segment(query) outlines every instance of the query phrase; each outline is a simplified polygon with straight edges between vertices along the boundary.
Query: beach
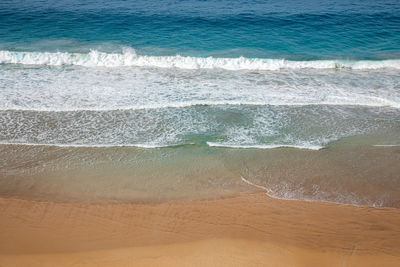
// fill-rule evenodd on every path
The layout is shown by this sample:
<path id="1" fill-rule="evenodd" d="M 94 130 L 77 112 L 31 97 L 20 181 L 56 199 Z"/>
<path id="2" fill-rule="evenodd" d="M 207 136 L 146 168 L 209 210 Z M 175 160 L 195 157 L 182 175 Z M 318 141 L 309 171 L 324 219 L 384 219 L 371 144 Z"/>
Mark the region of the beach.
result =
<path id="1" fill-rule="evenodd" d="M 383 184 L 381 177 L 386 177 L 387 181 L 395 180 L 398 172 L 398 147 L 333 147 L 317 151 L 284 148 L 263 150 L 253 149 L 189 148 L 159 149 L 156 154 L 152 148 L 150 155 L 146 155 L 146 150 L 133 148 L 79 148 L 30 147 L 3 145 L 2 156 L 20 160 L 20 166 L 10 160 L 10 165 L 3 168 L 2 189 L 0 203 L 0 258 L 1 266 L 226 266 L 397 266 L 400 259 L 400 213 L 397 189 L 390 194 L 391 183 Z M 324 174 L 325 181 L 332 179 L 347 188 L 357 179 L 381 184 L 372 186 L 374 194 L 383 190 L 391 201 L 375 202 L 375 206 L 326 202 L 311 199 L 307 201 L 270 197 L 266 186 L 270 184 L 261 181 L 260 170 L 265 171 L 266 165 L 271 178 L 285 171 L 285 175 L 292 176 L 290 169 L 299 174 L 296 181 L 306 188 L 308 179 L 317 184 L 316 177 Z M 61 155 L 68 155 L 73 172 L 53 161 L 43 170 L 39 171 L 36 164 L 28 165 L 42 160 L 37 149 L 51 158 L 66 161 Z M 358 184 L 358 199 L 384 199 L 382 195 L 372 195 L 365 182 Z M 136 166 L 124 161 L 123 153 L 129 158 L 143 156 L 151 164 L 148 170 L 155 178 L 148 174 L 143 160 Z M 79 155 L 80 160 L 86 152 L 92 160 L 88 169 L 86 159 L 76 166 L 71 155 Z M 106 167 L 100 155 L 120 155 L 118 166 L 113 159 Z M 160 159 L 160 153 L 169 159 L 165 168 L 164 159 L 157 163 L 154 158 Z M 330 190 L 335 191 L 332 182 L 326 190 L 321 182 L 321 191 Z M 102 183 L 104 175 L 114 183 Z M 30 153 L 36 156 L 34 161 L 28 161 Z M 342 201 L 350 198 L 342 191 Z M 221 183 L 217 184 L 209 177 L 216 177 Z M 185 168 L 176 168 L 171 161 Z M 351 182 L 344 184 L 350 177 L 354 177 Z M 138 181 L 137 172 L 144 179 Z M 371 179 L 379 174 L 380 180 Z M 141 185 L 147 180 L 149 187 Z M 18 170 L 24 173 L 19 179 Z M 246 162 L 245 167 L 237 162 Z M 112 177 L 112 172 L 120 175 Z"/>
<path id="2" fill-rule="evenodd" d="M 391 208 L 360 207 L 328 203 L 283 200 L 273 199 L 259 192 L 212 200 L 181 201 L 155 204 L 99 204 L 39 202 L 4 198 L 0 200 L 1 226 L 0 262 L 5 266 L 189 266 L 339 266 L 397 266 L 400 259 L 400 210 Z"/>
<path id="3" fill-rule="evenodd" d="M 400 266 L 400 2 L 396 0 L 373 1 L 291 0 L 161 0 L 86 0 L 1 0 L 0 5 L 0 266 L 268 266 L 318 267 L 329 266 Z"/>

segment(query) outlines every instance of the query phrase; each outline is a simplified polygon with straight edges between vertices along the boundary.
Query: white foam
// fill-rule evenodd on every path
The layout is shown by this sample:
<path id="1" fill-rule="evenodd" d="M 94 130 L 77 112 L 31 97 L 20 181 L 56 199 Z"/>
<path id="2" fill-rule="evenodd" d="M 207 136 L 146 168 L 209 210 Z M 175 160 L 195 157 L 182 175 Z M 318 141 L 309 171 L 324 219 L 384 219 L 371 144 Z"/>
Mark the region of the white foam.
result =
<path id="1" fill-rule="evenodd" d="M 216 147 L 235 148 L 247 148 L 245 149 L 251 148 L 264 149 L 283 148 L 295 148 L 300 149 L 319 150 L 325 147 L 321 146 L 311 145 L 293 145 L 283 144 L 263 145 L 242 145 L 228 144 L 211 142 L 207 142 L 207 144 L 211 147 Z"/>
<path id="2" fill-rule="evenodd" d="M 125 147 L 129 147 L 148 148 L 163 148 L 170 147 L 179 146 L 179 144 L 173 145 L 151 144 L 72 144 L 40 143 L 26 143 L 20 142 L 22 143 L 16 142 L 0 142 L 0 145 L 10 145 L 31 146 L 35 146 L 56 147 L 62 147 L 69 148 L 67 147 L 76 148 L 104 148 Z"/>
<path id="3" fill-rule="evenodd" d="M 313 199 L 314 198 L 309 198 L 302 196 L 298 197 L 292 196 L 292 193 L 287 191 L 283 192 L 280 192 L 277 194 L 270 189 L 264 186 L 259 185 L 251 182 L 242 176 L 240 176 L 243 182 L 249 185 L 265 191 L 265 194 L 270 197 L 275 199 L 291 201 L 299 201 L 312 202 L 331 203 L 335 203 L 348 206 L 365 207 L 377 207 L 375 208 L 384 207 L 380 201 L 372 202 L 370 201 L 364 204 L 360 204 L 358 199 L 350 197 L 340 197 L 333 200 L 325 200 L 321 197 Z"/>
<path id="4" fill-rule="evenodd" d="M 233 58 L 198 57 L 182 56 L 178 55 L 174 56 L 159 56 L 137 55 L 133 48 L 126 49 L 121 53 L 107 53 L 93 50 L 88 53 L 46 52 L 21 52 L 4 50 L 0 50 L 0 64 L 50 65 L 54 66 L 67 65 L 76 65 L 90 67 L 124 67 L 128 66 L 145 67 L 173 68 L 190 69 L 214 69 L 237 70 L 268 70 L 291 69 L 350 69 L 363 70 L 388 68 L 395 69 L 400 69 L 400 59 L 380 60 L 362 60 L 358 61 L 344 60 L 324 60 L 294 61 L 282 59 L 247 58 L 243 57 Z"/>
<path id="5" fill-rule="evenodd" d="M 387 107 L 400 108 L 400 94 L 398 87 L 400 80 L 399 70 L 392 70 L 366 72 L 323 70 L 283 70 L 278 72 L 212 71 L 190 71 L 179 69 L 137 68 L 84 68 L 79 67 L 57 68 L 40 67 L 26 68 L 22 66 L 12 67 L 2 65 L 0 73 L 0 110 L 49 111 L 102 111 L 177 108 L 201 105 L 292 106 L 319 105 L 333 105 Z"/>
<path id="6" fill-rule="evenodd" d="M 36 143 L 14 142 L 0 142 L 0 145 L 12 145 L 33 146 L 37 146 L 60 147 L 65 147 L 88 148 L 102 148 L 125 147 L 129 147 L 150 148 L 164 148 L 169 147 L 180 146 L 180 144 L 165 145 L 161 144 L 61 144 L 53 143 Z M 230 145 L 220 144 L 212 142 L 206 142 L 211 147 L 239 148 L 256 148 L 260 149 L 287 148 L 293 148 L 315 150 L 319 150 L 325 147 L 320 146 L 309 146 L 287 145 Z M 194 145 L 191 143 L 187 145 Z"/>
<path id="7" fill-rule="evenodd" d="M 112 107 L 83 107 L 63 108 L 65 107 L 57 108 L 59 107 L 45 108 L 35 108 L 27 107 L 29 108 L 17 107 L 0 107 L 0 111 L 20 111 L 43 112 L 74 112 L 85 111 L 92 112 L 115 111 L 123 111 L 146 110 L 174 108 L 182 108 L 198 106 L 221 106 L 225 105 L 234 106 L 305 106 L 354 106 L 377 107 L 383 107 L 400 108 L 400 105 L 396 103 L 382 100 L 382 104 L 378 102 L 372 103 L 367 102 L 353 103 L 318 102 L 317 103 L 309 102 L 288 103 L 282 102 L 253 102 L 231 101 L 193 101 L 174 103 L 153 104 L 132 106 Z"/>

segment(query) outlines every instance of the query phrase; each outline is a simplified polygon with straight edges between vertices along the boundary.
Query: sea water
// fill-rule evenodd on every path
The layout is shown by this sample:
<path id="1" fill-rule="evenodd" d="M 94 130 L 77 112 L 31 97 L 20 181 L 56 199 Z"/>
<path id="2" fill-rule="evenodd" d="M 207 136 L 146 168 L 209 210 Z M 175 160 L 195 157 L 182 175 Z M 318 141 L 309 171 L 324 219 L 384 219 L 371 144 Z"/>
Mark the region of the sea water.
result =
<path id="1" fill-rule="evenodd" d="M 3 158 L 2 183 L 8 184 L 18 168 L 20 176 L 44 177 L 44 173 L 54 177 L 51 150 L 33 148 L 38 146 L 62 148 L 62 170 L 83 159 L 90 165 L 103 164 L 93 154 L 85 155 L 79 148 L 91 149 L 100 155 L 108 151 L 138 154 L 136 147 L 152 150 L 152 157 L 174 164 L 181 161 L 168 153 L 178 146 L 181 154 L 190 157 L 197 153 L 204 158 L 203 170 L 210 155 L 221 159 L 221 166 L 244 173 L 243 164 L 251 158 L 244 150 L 267 154 L 279 147 L 315 150 L 340 146 L 391 147 L 391 173 L 380 180 L 367 171 L 359 187 L 372 179 L 376 185 L 390 181 L 388 188 L 399 188 L 400 179 L 396 147 L 400 142 L 400 3 L 395 0 L 369 1 L 290 0 L 284 1 L 153 1 L 3 0 L 0 4 L 0 140 Z M 358 204 L 397 203 L 396 198 L 363 197 L 352 190 L 332 186 L 333 172 L 321 172 L 318 179 L 301 183 L 299 179 L 306 179 L 314 169 L 308 171 L 302 178 L 276 170 L 274 179 L 252 179 L 259 185 L 269 185 L 270 195 L 323 200 Z M 178 186 L 181 175 L 171 171 L 177 177 L 163 186 L 155 182 L 149 184 L 148 188 L 157 187 L 159 191 L 168 191 L 165 187 Z M 355 173 L 359 173 L 366 159 L 354 153 Z M 48 159 L 33 165 L 30 153 L 36 155 L 49 153 Z M 259 156 L 266 159 L 253 168 L 264 174 L 263 166 L 269 166 L 269 156 Z M 226 181 L 213 176 L 209 186 L 223 187 Z M 110 175 L 132 163 L 125 158 L 123 166 L 110 167 Z M 10 151 L 19 155 L 29 155 L 18 163 L 10 157 Z M 306 194 L 299 193 L 310 188 L 323 188 L 322 184 L 329 184 L 325 189 Z M 239 173 L 234 171 L 230 179 L 242 183 Z M 128 173 L 140 172 L 138 167 L 119 176 L 132 179 Z M 351 184 L 354 175 L 348 173 L 346 181 Z M 147 178 L 156 176 L 151 171 L 141 176 Z M 135 198 L 139 190 L 125 196 Z M 192 177 L 192 187 L 199 181 Z M 233 148 L 235 161 L 229 154 Z M 321 178 L 326 173 L 332 173 L 330 177 Z M 114 155 L 108 161 L 115 164 Z M 29 167 L 22 164 L 29 159 Z M 203 174 L 205 181 L 210 177 Z"/>

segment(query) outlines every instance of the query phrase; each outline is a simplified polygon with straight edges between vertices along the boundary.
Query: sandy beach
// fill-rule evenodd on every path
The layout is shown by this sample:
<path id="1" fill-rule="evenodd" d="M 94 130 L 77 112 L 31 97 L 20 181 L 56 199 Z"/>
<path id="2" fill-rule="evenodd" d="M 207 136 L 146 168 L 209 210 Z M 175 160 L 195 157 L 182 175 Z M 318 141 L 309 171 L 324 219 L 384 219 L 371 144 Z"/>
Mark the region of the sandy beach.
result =
<path id="1" fill-rule="evenodd" d="M 296 149 L 250 150 L 218 149 L 203 147 L 185 147 L 149 150 L 130 148 L 67 148 L 40 146 L 23 146 L 3 145 L 1 154 L 7 163 L 0 171 L 0 266 L 308 266 L 398 266 L 400 261 L 400 225 L 399 193 L 397 186 L 399 151 L 397 147 L 372 147 L 338 146 L 316 151 Z M 312 201 L 292 200 L 266 195 L 274 188 L 289 193 L 289 187 L 277 187 L 285 181 L 293 187 L 292 191 L 316 198 Z M 340 201 L 353 200 L 370 205 L 343 204 L 318 200 L 318 196 Z"/>
<path id="2" fill-rule="evenodd" d="M 109 204 L 39 202 L 4 198 L 0 200 L 0 266 L 398 266 L 400 259 L 400 209 L 390 208 L 361 207 L 320 202 L 309 202 L 273 199 L 261 193 L 244 193 L 233 197 L 210 200 L 202 200 L 171 202 L 154 204 L 131 204 L 127 203 Z"/>
<path id="3" fill-rule="evenodd" d="M 67 0 L 1 0 L 0 5 L 0 267 L 167 266 L 373 267 L 400 267 L 400 1 L 320 0 L 289 1 L 275 0 L 130 0 Z"/>

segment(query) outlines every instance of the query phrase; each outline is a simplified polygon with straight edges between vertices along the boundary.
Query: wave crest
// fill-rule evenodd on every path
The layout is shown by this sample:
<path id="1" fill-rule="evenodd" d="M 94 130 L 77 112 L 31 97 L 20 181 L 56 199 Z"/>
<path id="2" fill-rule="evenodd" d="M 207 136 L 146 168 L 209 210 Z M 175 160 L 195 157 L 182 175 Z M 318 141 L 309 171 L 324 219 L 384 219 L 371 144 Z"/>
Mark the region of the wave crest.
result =
<path id="1" fill-rule="evenodd" d="M 292 69 L 354 69 L 358 70 L 379 69 L 385 68 L 400 69 L 400 59 L 382 60 L 362 60 L 358 61 L 344 60 L 326 60 L 294 61 L 279 59 L 245 58 L 246 57 L 230 58 L 201 57 L 179 56 L 159 56 L 137 55 L 134 49 L 124 49 L 122 53 L 107 53 L 93 50 L 88 53 L 48 52 L 23 52 L 0 50 L 0 64 L 49 65 L 55 66 L 66 65 L 75 65 L 89 67 L 123 67 L 127 66 L 146 67 L 172 68 L 189 69 L 214 69 L 237 70 L 269 70 Z"/>

